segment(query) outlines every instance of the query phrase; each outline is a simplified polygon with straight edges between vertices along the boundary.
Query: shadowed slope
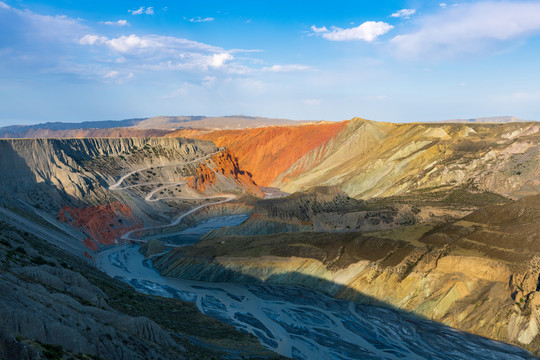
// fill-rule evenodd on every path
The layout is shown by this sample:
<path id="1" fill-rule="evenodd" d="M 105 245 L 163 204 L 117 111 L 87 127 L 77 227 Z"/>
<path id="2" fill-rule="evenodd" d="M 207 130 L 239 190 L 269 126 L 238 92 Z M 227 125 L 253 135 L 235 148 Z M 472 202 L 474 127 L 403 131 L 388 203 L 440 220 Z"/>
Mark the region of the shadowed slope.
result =
<path id="1" fill-rule="evenodd" d="M 283 233 L 252 236 L 208 236 L 194 246 L 176 249 L 154 259 L 154 265 L 165 275 L 197 280 L 237 282 L 259 282 L 307 286 L 343 298 L 363 302 L 385 303 L 470 332 L 517 344 L 538 353 L 540 334 L 535 322 L 540 313 L 539 287 L 538 283 L 540 250 L 536 244 L 539 234 L 539 196 L 533 196 L 502 205 L 493 205 L 476 211 L 463 219 L 436 226 L 423 224 L 373 232 L 330 233 L 314 232 Z M 496 214 L 499 218 L 511 219 L 518 216 L 519 220 L 506 225 L 505 221 L 492 222 L 491 217 Z M 289 211 L 286 207 L 281 213 L 285 217 Z"/>

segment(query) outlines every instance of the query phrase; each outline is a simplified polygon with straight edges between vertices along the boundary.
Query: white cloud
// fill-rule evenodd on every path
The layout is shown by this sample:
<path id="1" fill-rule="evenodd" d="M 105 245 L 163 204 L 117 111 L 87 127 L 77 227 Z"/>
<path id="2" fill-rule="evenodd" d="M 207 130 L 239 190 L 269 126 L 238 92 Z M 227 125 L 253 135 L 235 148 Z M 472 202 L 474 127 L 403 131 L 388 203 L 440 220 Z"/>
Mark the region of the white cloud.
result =
<path id="1" fill-rule="evenodd" d="M 275 65 L 267 67 L 262 68 L 263 71 L 274 72 L 284 72 L 301 71 L 310 69 L 310 67 L 305 65 L 297 64 L 289 64 L 285 65 Z"/>
<path id="2" fill-rule="evenodd" d="M 442 8 L 446 8 L 447 7 L 447 3 L 441 3 L 438 5 Z"/>
<path id="3" fill-rule="evenodd" d="M 233 60 L 235 58 L 230 53 L 224 52 L 225 53 L 213 54 L 210 60 L 208 65 L 212 67 L 217 68 L 224 66 L 225 62 Z"/>
<path id="4" fill-rule="evenodd" d="M 465 54 L 484 54 L 489 53 L 502 46 L 516 46 L 513 40 L 520 39 L 540 34 L 540 2 L 532 2 L 488 1 L 474 4 L 463 4 L 457 7 L 448 8 L 434 15 L 427 16 L 420 20 L 420 28 L 414 32 L 394 37 L 391 42 L 396 53 L 400 56 L 422 58 L 428 57 L 443 58 L 452 57 Z"/>
<path id="5" fill-rule="evenodd" d="M 84 36 L 79 40 L 79 44 L 84 45 L 89 45 L 100 44 L 104 43 L 108 40 L 107 37 L 95 35 L 88 34 Z"/>
<path id="6" fill-rule="evenodd" d="M 141 7 L 137 10 L 129 10 L 127 11 L 133 15 L 138 15 L 143 14 L 145 8 L 143 7 Z"/>
<path id="7" fill-rule="evenodd" d="M 123 73 L 119 71 L 113 70 L 106 72 L 103 76 L 103 80 L 106 82 L 113 82 L 119 84 L 123 83 L 133 78 L 135 74 L 131 72 L 127 73 Z"/>
<path id="8" fill-rule="evenodd" d="M 371 21 L 367 21 L 357 27 L 345 29 L 335 27 L 330 31 L 325 28 L 327 27 L 318 28 L 312 25 L 312 29 L 314 33 L 330 41 L 343 41 L 362 40 L 368 42 L 374 41 L 377 37 L 386 33 L 394 27 L 381 21 L 377 22 Z"/>
<path id="9" fill-rule="evenodd" d="M 83 31 L 88 31 L 87 26 L 83 25 L 79 20 L 63 15 L 54 16 L 37 14 L 27 9 L 22 10 L 12 7 L 0 1 L 0 9 L 3 15 L 0 21 L 0 34 L 4 35 L 0 40 L 9 38 L 16 46 L 28 45 L 32 44 L 35 49 L 38 45 L 46 45 L 54 51 L 60 44 L 64 45 L 78 39 Z"/>
<path id="10" fill-rule="evenodd" d="M 110 48 L 118 52 L 125 53 L 133 52 L 143 50 L 150 48 L 158 48 L 162 45 L 153 39 L 149 38 L 142 37 L 132 34 L 128 36 L 120 36 L 120 37 L 107 40 L 105 42 Z"/>
<path id="11" fill-rule="evenodd" d="M 150 53 L 157 56 L 161 53 L 164 54 L 181 56 L 189 51 L 222 52 L 221 48 L 185 39 L 166 36 L 152 35 L 139 36 L 134 34 L 127 36 L 121 36 L 117 38 L 109 38 L 102 36 L 88 34 L 82 37 L 79 42 L 82 45 L 105 45 L 111 50 L 121 53 L 132 54 Z"/>
<path id="12" fill-rule="evenodd" d="M 155 71 L 165 70 L 206 71 L 212 69 L 225 69 L 229 72 L 234 73 L 246 72 L 241 65 L 234 62 L 235 58 L 232 54 L 233 51 L 237 53 L 243 51 L 238 49 L 228 51 L 222 48 L 181 38 L 155 35 L 149 35 L 141 36 L 133 34 L 114 38 L 99 35 L 87 34 L 79 39 L 79 45 L 91 46 L 105 52 L 97 56 L 104 58 L 114 55 L 115 59 L 110 61 L 116 63 L 120 60 L 124 67 L 133 65 L 139 69 Z"/>
<path id="13" fill-rule="evenodd" d="M 10 34 L 0 38 L 0 68 L 10 69 L 18 66 L 28 74 L 39 73 L 70 74 L 78 78 L 89 79 L 111 83 L 118 83 L 143 73 L 160 72 L 164 78 L 176 71 L 183 71 L 182 76 L 191 81 L 199 81 L 204 78 L 202 84 L 209 87 L 226 77 L 254 77 L 263 75 L 262 59 L 252 58 L 250 54 L 262 50 L 252 49 L 228 49 L 174 36 L 129 34 L 118 36 L 111 36 L 108 32 L 100 33 L 78 20 L 63 16 L 44 16 L 30 11 L 7 7 L 0 0 L 0 34 Z M 303 70 L 308 67 L 294 64 L 273 66 L 271 62 L 263 72 L 282 72 Z M 114 20 L 103 24 L 119 25 L 128 24 L 127 20 Z M 102 26 L 103 31 L 113 30 Z"/>
<path id="14" fill-rule="evenodd" d="M 392 17 L 398 18 L 402 18 L 409 19 L 411 15 L 412 15 L 416 13 L 416 9 L 402 9 L 390 15 Z"/>
<path id="15" fill-rule="evenodd" d="M 217 78 L 214 76 L 205 76 L 202 81 L 201 84 L 203 86 L 209 88 L 213 87 L 215 83 Z"/>
<path id="16" fill-rule="evenodd" d="M 328 29 L 324 26 L 320 28 L 317 28 L 314 24 L 313 26 L 312 24 L 311 29 L 314 33 L 323 33 L 328 32 Z"/>
<path id="17" fill-rule="evenodd" d="M 130 26 L 129 22 L 126 20 L 119 20 L 114 22 L 112 21 L 99 22 L 102 24 L 108 25 L 121 26 Z"/>
<path id="18" fill-rule="evenodd" d="M 214 21 L 214 18 L 208 17 L 204 18 L 198 17 L 193 17 L 195 18 L 188 19 L 188 21 L 196 23 L 203 22 L 210 22 Z"/>
<path id="19" fill-rule="evenodd" d="M 139 15 L 143 14 L 152 15 L 154 14 L 154 8 L 152 7 L 147 7 L 147 8 L 143 6 L 136 10 L 128 10 L 129 13 L 131 13 L 131 15 Z"/>

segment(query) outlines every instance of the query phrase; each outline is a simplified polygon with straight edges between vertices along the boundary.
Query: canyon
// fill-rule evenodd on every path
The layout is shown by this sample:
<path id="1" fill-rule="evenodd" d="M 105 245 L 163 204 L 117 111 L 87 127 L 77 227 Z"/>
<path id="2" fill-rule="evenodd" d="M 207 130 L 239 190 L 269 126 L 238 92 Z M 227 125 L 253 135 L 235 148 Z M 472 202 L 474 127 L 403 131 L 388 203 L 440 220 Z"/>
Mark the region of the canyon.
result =
<path id="1" fill-rule="evenodd" d="M 161 117 L 130 120 L 120 127 L 113 123 L 89 129 L 26 129 L 18 134 L 32 136 L 44 131 L 57 138 L 0 139 L 0 220 L 2 224 L 2 283 L 17 288 L 21 295 L 4 300 L 4 319 L 10 308 L 40 307 L 31 320 L 41 325 L 51 321 L 53 314 L 65 312 L 66 319 L 53 320 L 57 327 L 91 323 L 91 330 L 71 328 L 75 341 L 55 340 L 46 329 L 38 333 L 20 326 L 30 315 L 15 316 L 2 327 L 3 342 L 23 354 L 47 350 L 43 344 L 61 345 L 71 353 L 99 354 L 106 358 L 134 358 L 139 345 L 147 358 L 238 354 L 250 358 L 279 358 L 254 330 L 262 345 L 254 337 L 196 312 L 186 298 L 166 299 L 139 294 L 123 282 L 109 278 L 93 266 L 108 254 L 132 242 L 142 245 L 141 252 L 163 277 L 222 284 L 234 283 L 249 286 L 297 286 L 351 302 L 405 313 L 527 349 L 516 358 L 532 358 L 540 353 L 540 246 L 540 124 L 535 122 L 383 123 L 357 118 L 340 122 L 292 122 L 276 119 L 232 117 L 215 126 L 222 118 Z M 189 333 L 181 320 L 169 323 L 157 307 L 175 308 L 212 329 L 201 336 Z M 149 318 L 132 317 L 127 303 L 135 308 L 152 307 Z M 183 237 L 191 229 L 205 226 L 210 230 Z M 52 298 L 62 297 L 56 308 L 46 307 Z M 109 316 L 123 319 L 114 326 L 103 319 Z M 90 334 L 100 340 L 94 344 L 81 340 Z M 121 343 L 130 336 L 137 338 L 134 346 Z M 25 299 L 31 296 L 38 298 L 30 305 Z M 236 340 L 227 345 L 227 333 Z"/>

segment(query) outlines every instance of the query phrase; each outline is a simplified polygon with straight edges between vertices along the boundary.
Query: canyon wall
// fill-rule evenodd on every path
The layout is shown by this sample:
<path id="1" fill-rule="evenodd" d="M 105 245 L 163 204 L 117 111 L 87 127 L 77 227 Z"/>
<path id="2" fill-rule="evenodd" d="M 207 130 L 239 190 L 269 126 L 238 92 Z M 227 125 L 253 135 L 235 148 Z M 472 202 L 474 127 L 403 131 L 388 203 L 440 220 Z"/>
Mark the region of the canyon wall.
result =
<path id="1" fill-rule="evenodd" d="M 241 196 L 262 196 L 262 192 L 247 173 L 239 167 L 235 156 L 229 151 L 218 148 L 211 142 L 200 140 L 172 138 L 84 138 L 80 139 L 12 139 L 0 140 L 0 190 L 3 210 L 14 217 L 23 217 L 33 227 L 42 222 L 51 224 L 68 234 L 56 243 L 63 245 L 70 242 L 74 244 L 73 252 L 91 258 L 104 245 L 114 244 L 124 233 L 147 226 L 167 224 L 179 213 L 188 209 L 200 199 L 213 195 L 232 192 Z M 126 174 L 130 174 L 114 189 L 109 188 Z"/>

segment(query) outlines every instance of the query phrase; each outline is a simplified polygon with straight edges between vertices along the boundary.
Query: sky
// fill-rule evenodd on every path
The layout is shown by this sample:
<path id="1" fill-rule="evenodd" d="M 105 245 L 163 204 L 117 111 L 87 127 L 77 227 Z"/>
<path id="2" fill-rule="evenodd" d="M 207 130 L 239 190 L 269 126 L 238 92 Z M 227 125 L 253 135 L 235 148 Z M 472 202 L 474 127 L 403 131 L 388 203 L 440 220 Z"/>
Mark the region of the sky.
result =
<path id="1" fill-rule="evenodd" d="M 0 126 L 58 121 L 73 122 L 148 117 L 162 115 L 245 115 L 302 120 L 341 120 L 358 117 L 380 121 L 405 122 L 510 115 L 529 120 L 540 120 L 540 1 L 470 1 L 448 2 L 411 0 L 407 1 L 280 1 L 228 1 L 188 0 L 100 1 L 55 0 L 49 1 L 0 0 Z"/>

